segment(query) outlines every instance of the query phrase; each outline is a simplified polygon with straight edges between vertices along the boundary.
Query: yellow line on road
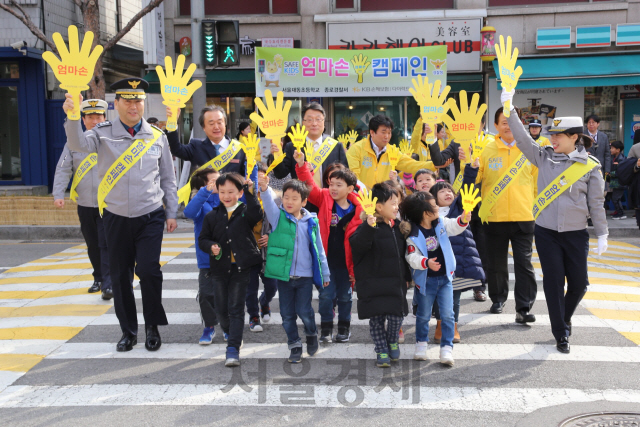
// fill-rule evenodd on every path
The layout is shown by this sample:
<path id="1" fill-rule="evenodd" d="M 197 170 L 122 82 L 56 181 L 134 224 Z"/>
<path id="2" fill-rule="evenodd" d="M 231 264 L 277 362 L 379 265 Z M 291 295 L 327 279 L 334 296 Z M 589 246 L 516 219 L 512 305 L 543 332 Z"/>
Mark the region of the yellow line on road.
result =
<path id="1" fill-rule="evenodd" d="M 25 372 L 31 369 L 45 357 L 45 355 L 23 354 L 0 354 L 0 371 Z"/>
<path id="2" fill-rule="evenodd" d="M 71 281 L 93 281 L 93 277 L 90 273 L 86 275 L 77 275 L 73 276 L 69 275 L 53 276 L 38 276 L 22 277 L 6 278 L 0 279 L 0 285 L 7 284 L 35 283 L 65 283 Z"/>
<path id="3" fill-rule="evenodd" d="M 590 278 L 589 280 L 590 284 L 607 285 L 621 286 L 632 287 L 640 287 L 640 282 L 634 281 L 628 281 L 616 279 L 596 278 Z"/>
<path id="4" fill-rule="evenodd" d="M 622 310 L 604 309 L 588 308 L 589 311 L 596 316 L 602 319 L 616 320 L 635 321 L 640 322 L 640 311 Z"/>
<path id="5" fill-rule="evenodd" d="M 64 340 L 69 340 L 79 333 L 84 328 L 80 327 L 55 327 L 40 326 L 36 327 L 24 327 L 0 329 L 0 340 Z"/>
<path id="6" fill-rule="evenodd" d="M 48 265 L 44 266 L 25 266 L 15 267 L 4 272 L 6 273 L 22 272 L 43 271 L 63 269 L 85 269 L 92 268 L 91 263 L 75 263 L 71 264 Z"/>
<path id="7" fill-rule="evenodd" d="M 85 285 L 80 288 L 49 291 L 0 291 L 0 299 L 30 299 L 53 298 L 80 295 L 87 295 L 87 289 Z"/>
<path id="8" fill-rule="evenodd" d="M 108 305 L 74 304 L 63 304 L 59 305 L 32 306 L 24 307 L 0 307 L 0 318 L 19 317 L 48 316 L 98 316 L 107 312 L 112 306 Z"/>
<path id="9" fill-rule="evenodd" d="M 640 302 L 640 295 L 627 294 L 617 293 L 595 292 L 587 292 L 584 297 L 584 299 L 591 300 L 613 301 L 632 302 Z"/>
<path id="10" fill-rule="evenodd" d="M 628 339 L 639 345 L 640 345 L 640 333 L 636 332 L 619 332 Z"/>

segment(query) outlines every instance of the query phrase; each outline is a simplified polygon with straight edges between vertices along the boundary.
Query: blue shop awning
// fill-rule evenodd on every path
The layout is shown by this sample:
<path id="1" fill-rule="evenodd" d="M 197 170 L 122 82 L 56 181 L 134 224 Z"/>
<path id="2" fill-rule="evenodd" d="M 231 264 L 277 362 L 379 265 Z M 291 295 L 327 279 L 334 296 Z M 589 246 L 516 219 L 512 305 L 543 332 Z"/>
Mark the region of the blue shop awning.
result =
<path id="1" fill-rule="evenodd" d="M 572 56 L 537 58 L 524 58 L 518 59 L 517 64 L 522 67 L 523 73 L 518 82 L 517 89 L 555 88 L 562 87 L 582 87 L 605 86 L 634 85 L 640 84 L 640 54 Z M 494 59 L 493 64 L 497 74 L 498 62 Z M 498 76 L 498 87 L 501 88 L 499 74 Z"/>

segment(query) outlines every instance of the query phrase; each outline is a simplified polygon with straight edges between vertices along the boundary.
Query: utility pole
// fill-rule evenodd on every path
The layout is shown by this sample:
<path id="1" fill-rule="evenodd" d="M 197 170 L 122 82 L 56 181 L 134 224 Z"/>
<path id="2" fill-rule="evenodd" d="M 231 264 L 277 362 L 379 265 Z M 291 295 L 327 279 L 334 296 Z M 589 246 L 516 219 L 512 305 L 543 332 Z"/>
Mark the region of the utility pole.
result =
<path id="1" fill-rule="evenodd" d="M 197 138 L 204 138 L 205 134 L 198 120 L 200 112 L 206 105 L 206 75 L 202 53 L 201 21 L 205 18 L 204 0 L 191 0 L 191 15 L 192 47 L 192 61 L 198 67 L 193 75 L 193 80 L 200 80 L 203 86 L 192 95 L 193 111 L 193 120 L 192 122 L 193 136 Z"/>

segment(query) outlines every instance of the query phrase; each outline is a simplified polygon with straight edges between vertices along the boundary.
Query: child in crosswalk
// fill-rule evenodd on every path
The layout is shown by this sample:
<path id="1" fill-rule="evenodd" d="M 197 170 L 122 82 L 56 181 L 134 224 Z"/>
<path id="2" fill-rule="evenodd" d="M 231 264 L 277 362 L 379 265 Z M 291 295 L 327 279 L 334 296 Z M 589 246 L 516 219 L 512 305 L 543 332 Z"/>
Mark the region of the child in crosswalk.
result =
<path id="1" fill-rule="evenodd" d="M 188 218 L 193 220 L 196 249 L 197 264 L 200 271 L 198 279 L 199 286 L 197 298 L 204 329 L 198 344 L 205 345 L 211 344 L 215 335 L 215 327 L 218 323 L 215 311 L 213 281 L 210 272 L 209 252 L 201 249 L 197 244 L 205 216 L 220 203 L 216 185 L 216 181 L 220 174 L 216 169 L 205 169 L 194 174 L 189 181 L 192 190 L 191 199 L 184 210 L 184 215 Z"/>
<path id="2" fill-rule="evenodd" d="M 221 204 L 213 209 L 205 216 L 198 242 L 201 249 L 210 254 L 210 273 L 214 286 L 216 314 L 224 332 L 228 335 L 225 366 L 236 366 L 240 365 L 239 350 L 241 345 L 244 325 L 244 305 L 252 267 L 262 264 L 262 258 L 252 228 L 263 218 L 263 211 L 256 196 L 249 191 L 249 186 L 254 184 L 249 180 L 245 184 L 245 178 L 234 172 L 222 174 L 216 181 Z M 239 201 L 244 194 L 246 203 Z"/>
<path id="3" fill-rule="evenodd" d="M 411 268 L 411 272 L 416 288 L 413 296 L 418 305 L 416 324 L 416 344 L 414 360 L 427 360 L 427 347 L 429 326 L 434 300 L 438 301 L 442 323 L 442 337 L 440 345 L 440 362 L 453 367 L 454 361 L 452 355 L 454 331 L 453 295 L 452 280 L 457 265 L 448 236 L 458 235 L 465 230 L 472 215 L 466 212 L 454 219 L 439 216 L 439 209 L 434 197 L 430 193 L 418 192 L 406 198 L 399 208 L 405 221 L 401 225 L 401 229 L 406 238 L 406 259 Z"/>
<path id="4" fill-rule="evenodd" d="M 302 343 L 298 333 L 296 318 L 300 317 L 304 325 L 308 355 L 313 356 L 318 350 L 318 338 L 314 311 L 311 303 L 314 284 L 321 289 L 330 284 L 330 273 L 321 239 L 317 216 L 304 209 L 309 195 L 309 190 L 306 184 L 296 179 L 286 182 L 283 187 L 282 204 L 279 208 L 268 190 L 269 176 L 261 176 L 258 181 L 260 193 L 266 215 L 273 231 L 269 237 L 265 270 L 265 277 L 276 279 L 283 326 L 287 336 L 290 353 L 288 361 L 292 363 L 301 363 Z"/>
<path id="5" fill-rule="evenodd" d="M 359 319 L 369 319 L 370 333 L 375 346 L 376 358 L 376 367 L 389 367 L 391 361 L 398 361 L 400 357 L 398 341 L 403 319 L 408 310 L 406 299 L 407 284 L 410 274 L 404 258 L 405 242 L 398 228 L 396 217 L 398 210 L 398 191 L 387 183 L 383 182 L 374 185 L 371 190 L 372 198 L 377 198 L 374 215 L 361 214 L 363 222 L 349 239 L 351 245 L 358 298 L 357 306 Z"/>
<path id="6" fill-rule="evenodd" d="M 254 266 L 251 272 L 250 282 L 247 288 L 246 303 L 247 311 L 249 315 L 249 327 L 251 332 L 262 332 L 263 330 L 260 319 L 260 314 L 265 323 L 269 323 L 271 315 L 270 303 L 277 291 L 277 280 L 264 276 L 264 263 L 261 264 Z M 257 242 L 264 261 L 266 257 L 266 249 L 271 228 L 269 223 L 264 216 L 263 219 L 257 223 L 253 230 Z M 263 177 L 268 167 L 262 162 L 257 162 L 258 178 Z M 262 294 L 258 297 L 260 278 L 264 287 Z M 272 187 L 267 187 L 272 197 L 275 201 L 276 196 Z M 257 193 L 259 200 L 261 195 Z"/>
<path id="7" fill-rule="evenodd" d="M 362 222 L 360 216 L 362 209 L 357 196 L 353 191 L 357 181 L 356 175 L 339 163 L 328 176 L 329 188 L 319 188 L 315 182 L 302 153 L 296 150 L 293 157 L 297 163 L 296 170 L 297 177 L 310 187 L 309 201 L 319 209 L 318 218 L 322 240 L 331 274 L 330 284 L 320 293 L 319 302 L 319 310 L 321 318 L 321 332 L 320 341 L 327 343 L 332 341 L 334 312 L 333 307 L 333 300 L 337 297 L 338 315 L 338 330 L 334 340 L 339 343 L 348 342 L 350 338 L 350 328 L 352 301 L 352 292 L 351 279 L 354 275 L 350 244 L 348 239 Z"/>
<path id="8" fill-rule="evenodd" d="M 453 343 L 461 342 L 458 327 L 461 293 L 467 290 L 471 290 L 485 280 L 485 275 L 476 246 L 475 239 L 469 227 L 457 236 L 449 235 L 451 246 L 456 260 L 455 277 L 452 283 L 453 287 L 454 334 Z M 445 181 L 437 181 L 430 191 L 435 198 L 439 209 L 439 214 L 444 217 L 454 219 L 463 213 L 463 209 L 461 197 L 456 195 L 451 184 Z M 479 165 L 479 159 L 475 159 L 474 163 L 464 168 L 463 177 L 463 186 L 475 183 Z M 434 308 L 437 325 L 434 337 L 434 343 L 440 343 L 442 335 L 442 324 L 437 301 L 434 301 Z"/>

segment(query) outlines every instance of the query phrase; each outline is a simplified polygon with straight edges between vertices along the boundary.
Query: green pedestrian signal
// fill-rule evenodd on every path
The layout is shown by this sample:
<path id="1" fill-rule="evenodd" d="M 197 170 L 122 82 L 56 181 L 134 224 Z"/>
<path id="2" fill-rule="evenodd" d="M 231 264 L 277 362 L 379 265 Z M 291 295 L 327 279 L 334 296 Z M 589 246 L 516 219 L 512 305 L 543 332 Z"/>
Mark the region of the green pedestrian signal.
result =
<path id="1" fill-rule="evenodd" d="M 230 43 L 218 43 L 218 60 L 220 66 L 232 66 L 239 65 L 239 50 L 238 45 Z"/>
<path id="2" fill-rule="evenodd" d="M 202 42 L 203 50 L 202 54 L 204 66 L 212 66 L 216 65 L 216 45 L 215 22 L 214 20 L 202 20 L 202 33 L 203 37 Z"/>

